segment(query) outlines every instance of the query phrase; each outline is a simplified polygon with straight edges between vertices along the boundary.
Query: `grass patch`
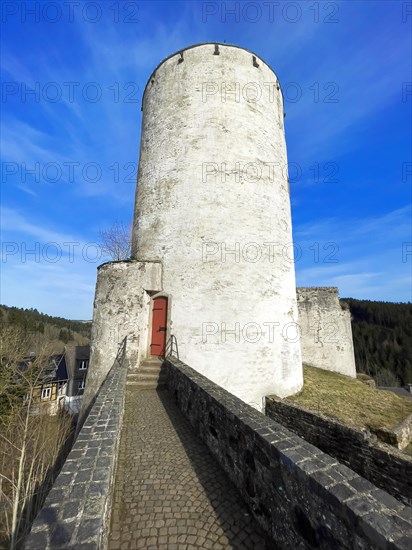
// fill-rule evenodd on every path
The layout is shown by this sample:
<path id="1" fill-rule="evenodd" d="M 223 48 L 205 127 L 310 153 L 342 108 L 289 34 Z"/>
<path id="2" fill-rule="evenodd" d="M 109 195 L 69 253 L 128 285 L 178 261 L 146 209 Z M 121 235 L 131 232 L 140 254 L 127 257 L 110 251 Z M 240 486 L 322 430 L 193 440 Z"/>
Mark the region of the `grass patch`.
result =
<path id="1" fill-rule="evenodd" d="M 398 396 L 389 392 L 375 389 L 358 380 L 342 375 L 312 367 L 304 366 L 304 387 L 298 395 L 288 397 L 287 401 L 294 402 L 315 412 L 322 413 L 327 416 L 335 418 L 347 424 L 357 427 L 392 429 L 402 420 L 412 412 L 412 400 Z"/>

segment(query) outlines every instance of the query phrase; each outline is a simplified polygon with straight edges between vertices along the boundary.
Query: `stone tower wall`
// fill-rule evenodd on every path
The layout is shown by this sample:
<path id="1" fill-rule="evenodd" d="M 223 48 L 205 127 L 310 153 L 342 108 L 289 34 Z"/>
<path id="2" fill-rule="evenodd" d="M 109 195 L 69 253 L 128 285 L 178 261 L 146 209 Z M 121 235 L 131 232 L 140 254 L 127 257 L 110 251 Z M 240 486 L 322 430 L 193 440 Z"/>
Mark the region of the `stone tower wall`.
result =
<path id="1" fill-rule="evenodd" d="M 181 359 L 215 382 L 253 406 L 261 409 L 263 396 L 273 393 L 283 397 L 298 391 L 302 384 L 301 352 L 299 338 L 296 334 L 297 312 L 294 265 L 285 255 L 285 245 L 291 254 L 292 233 L 282 93 L 276 75 L 264 61 L 247 50 L 227 45 L 203 44 L 188 48 L 169 57 L 158 66 L 148 81 L 143 100 L 143 118 L 132 250 L 133 258 L 139 261 L 161 261 L 163 265 L 163 287 L 171 302 L 171 323 L 168 330 L 177 337 Z"/>
<path id="2" fill-rule="evenodd" d="M 94 302 L 89 371 L 83 400 L 81 415 L 85 412 L 105 379 L 107 374 L 112 366 L 123 340 L 127 337 L 125 352 L 125 358 L 129 368 L 137 368 L 140 360 L 148 354 L 150 293 L 161 291 L 161 264 L 149 262 L 123 261 L 102 264 L 98 270 Z"/>

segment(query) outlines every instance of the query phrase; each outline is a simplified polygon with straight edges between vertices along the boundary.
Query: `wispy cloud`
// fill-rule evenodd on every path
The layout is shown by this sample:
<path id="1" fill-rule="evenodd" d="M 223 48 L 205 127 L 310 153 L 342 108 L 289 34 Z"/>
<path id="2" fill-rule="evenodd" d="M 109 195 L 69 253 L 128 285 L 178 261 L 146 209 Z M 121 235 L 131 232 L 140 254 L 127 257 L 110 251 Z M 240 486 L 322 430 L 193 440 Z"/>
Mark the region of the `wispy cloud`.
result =
<path id="1" fill-rule="evenodd" d="M 292 22 L 284 12 L 285 3 L 273 3 L 274 19 L 269 18 L 269 3 L 250 3 L 249 21 L 244 12 L 247 3 L 236 2 L 241 17 L 223 13 L 231 9 L 227 2 L 211 2 L 218 12 L 204 21 L 204 1 L 190 2 L 138 2 L 137 20 L 125 24 L 126 3 L 118 3 L 121 15 L 115 22 L 112 2 L 102 3 L 103 16 L 96 24 L 85 20 L 78 8 L 73 23 L 65 19 L 53 25 L 11 19 L 1 58 L 2 79 L 19 85 L 3 104 L 1 153 L 3 162 L 16 164 L 16 174 L 3 172 L 4 238 L 15 243 L 79 242 L 73 264 L 65 251 L 59 263 L 21 261 L 20 249 L 3 264 L 4 295 L 10 304 L 29 305 L 66 316 L 90 317 L 97 263 L 89 263 L 81 256 L 82 247 L 95 240 L 98 229 L 111 225 L 115 219 L 128 221 L 132 217 L 139 149 L 142 93 L 148 77 L 161 60 L 186 45 L 213 40 L 241 45 L 259 54 L 274 68 L 284 86 L 294 81 L 301 88 L 302 98 L 298 102 L 286 101 L 286 134 L 290 161 L 299 162 L 303 172 L 301 180 L 291 185 L 295 242 L 302 248 L 302 257 L 296 264 L 298 284 L 339 285 L 342 294 L 374 298 L 409 299 L 410 263 L 402 263 L 402 241 L 412 241 L 408 223 L 407 182 L 398 182 L 401 163 L 407 159 L 408 105 L 401 100 L 401 82 L 410 79 L 410 32 L 402 22 L 399 2 L 292 2 L 289 11 L 290 19 L 300 7 L 302 15 Z M 331 160 L 339 162 L 339 184 L 319 185 L 308 167 Z M 338 85 L 338 103 L 325 103 L 325 95 L 333 90 L 323 88 L 332 81 Z M 44 87 L 53 82 L 63 94 L 57 101 L 48 101 Z M 53 183 L 53 172 L 44 173 L 44 167 L 55 162 L 62 171 L 60 179 Z M 40 86 L 40 98 L 21 98 L 22 89 Z M 92 102 L 84 87 L 93 82 L 102 97 Z M 331 7 L 337 10 L 337 23 L 323 22 Z M 102 171 L 96 179 L 84 169 L 91 163 Z M 253 5 L 261 6 L 261 15 L 252 23 Z M 224 78 L 237 79 L 236 66 Z M 40 176 L 28 173 L 39 164 Z M 67 82 L 75 83 L 71 99 Z M 74 163 L 72 178 L 68 165 Z M 316 5 L 320 10 L 316 21 Z"/>
<path id="2" fill-rule="evenodd" d="M 296 227 L 294 239 L 302 254 L 300 260 L 296 262 L 297 283 L 301 286 L 339 286 L 341 295 L 393 301 L 408 301 L 412 299 L 411 280 L 411 257 L 405 255 L 404 244 L 412 242 L 411 229 L 411 208 L 407 206 L 381 215 L 362 218 L 353 218 L 346 220 L 330 219 L 320 220 L 315 223 Z"/>

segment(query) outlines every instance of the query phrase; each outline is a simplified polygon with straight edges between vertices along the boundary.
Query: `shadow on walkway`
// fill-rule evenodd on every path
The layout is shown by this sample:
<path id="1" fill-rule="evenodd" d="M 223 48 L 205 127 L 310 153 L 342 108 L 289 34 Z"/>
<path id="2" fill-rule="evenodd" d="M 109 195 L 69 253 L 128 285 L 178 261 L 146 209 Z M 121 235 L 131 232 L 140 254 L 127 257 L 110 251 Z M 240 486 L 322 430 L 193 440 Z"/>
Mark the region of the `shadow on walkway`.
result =
<path id="1" fill-rule="evenodd" d="M 251 514 L 237 490 L 199 436 L 195 434 L 191 425 L 181 412 L 174 401 L 173 397 L 168 390 L 158 390 L 157 393 L 189 460 L 198 480 L 202 485 L 205 495 L 213 508 L 217 519 L 227 539 L 227 548 L 232 548 L 237 550 L 249 548 L 255 550 L 274 550 L 278 548 L 264 533 Z"/>

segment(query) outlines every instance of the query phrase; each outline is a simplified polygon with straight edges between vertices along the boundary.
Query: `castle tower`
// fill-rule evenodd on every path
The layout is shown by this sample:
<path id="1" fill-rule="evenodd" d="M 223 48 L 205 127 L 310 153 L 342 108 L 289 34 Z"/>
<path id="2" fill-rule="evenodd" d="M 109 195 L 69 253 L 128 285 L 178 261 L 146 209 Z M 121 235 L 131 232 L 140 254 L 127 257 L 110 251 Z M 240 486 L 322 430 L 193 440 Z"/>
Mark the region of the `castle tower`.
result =
<path id="1" fill-rule="evenodd" d="M 158 299 L 150 309 L 148 339 L 140 354 L 157 354 L 172 333 L 176 338 L 181 360 L 255 407 L 261 408 L 263 396 L 273 393 L 284 396 L 294 393 L 302 387 L 301 353 L 299 341 L 289 193 L 282 93 L 276 75 L 264 61 L 249 51 L 235 46 L 212 43 L 192 46 L 170 56 L 158 66 L 148 80 L 143 97 L 143 118 L 131 257 L 138 262 L 155 262 L 161 265 L 162 288 L 150 294 Z"/>

